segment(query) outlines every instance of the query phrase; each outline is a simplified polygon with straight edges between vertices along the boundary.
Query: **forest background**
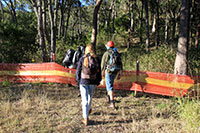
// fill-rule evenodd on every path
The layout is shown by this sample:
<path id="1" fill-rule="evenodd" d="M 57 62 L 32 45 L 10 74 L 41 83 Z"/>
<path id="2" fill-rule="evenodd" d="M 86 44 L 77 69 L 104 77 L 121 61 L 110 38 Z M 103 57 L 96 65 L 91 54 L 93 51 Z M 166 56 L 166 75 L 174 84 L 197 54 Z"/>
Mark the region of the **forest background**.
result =
<path id="1" fill-rule="evenodd" d="M 115 44 L 122 56 L 123 64 L 125 70 L 136 70 L 136 60 L 140 61 L 140 70 L 145 71 L 149 71 L 181 74 L 198 75 L 200 69 L 199 36 L 200 22 L 199 13 L 200 8 L 198 0 L 160 0 L 112 0 L 108 1 L 98 0 L 97 1 L 89 0 L 82 1 L 76 0 L 50 0 L 46 1 L 38 0 L 1 0 L 0 5 L 0 62 L 5 63 L 18 63 L 47 62 L 51 61 L 52 54 L 55 54 L 57 63 L 61 64 L 65 54 L 70 47 L 76 50 L 78 46 L 82 45 L 84 46 L 91 43 L 95 46 L 98 55 L 101 56 L 106 50 L 104 46 L 108 40 L 112 40 Z M 185 68 L 177 72 L 177 68 Z M 181 55 L 178 53 L 184 53 Z"/>

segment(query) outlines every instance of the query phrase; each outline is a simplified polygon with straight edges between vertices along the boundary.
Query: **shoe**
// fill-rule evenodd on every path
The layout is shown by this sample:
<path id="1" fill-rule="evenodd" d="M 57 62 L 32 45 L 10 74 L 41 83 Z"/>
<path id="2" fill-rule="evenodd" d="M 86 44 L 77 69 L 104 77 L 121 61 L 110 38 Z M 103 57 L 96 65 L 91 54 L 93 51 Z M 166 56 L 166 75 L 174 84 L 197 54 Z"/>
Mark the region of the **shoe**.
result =
<path id="1" fill-rule="evenodd" d="M 107 95 L 107 103 L 110 103 L 110 97 L 111 96 Z"/>
<path id="2" fill-rule="evenodd" d="M 86 127 L 88 125 L 88 121 L 90 120 L 87 119 L 83 119 L 82 122 Z"/>
<path id="3" fill-rule="evenodd" d="M 89 109 L 88 113 L 91 114 L 92 110 L 93 109 Z"/>
<path id="4" fill-rule="evenodd" d="M 109 108 L 111 108 L 115 109 L 115 104 L 113 103 L 112 102 L 109 106 Z"/>

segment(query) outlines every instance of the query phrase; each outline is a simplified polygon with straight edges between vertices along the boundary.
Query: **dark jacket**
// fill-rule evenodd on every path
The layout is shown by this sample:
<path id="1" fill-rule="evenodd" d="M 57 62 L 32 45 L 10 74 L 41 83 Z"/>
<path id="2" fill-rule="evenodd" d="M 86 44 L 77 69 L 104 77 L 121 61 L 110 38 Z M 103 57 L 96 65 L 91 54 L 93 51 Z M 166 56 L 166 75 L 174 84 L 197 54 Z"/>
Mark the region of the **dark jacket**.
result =
<path id="1" fill-rule="evenodd" d="M 99 65 L 99 71 L 97 73 L 97 78 L 94 80 L 86 79 L 82 79 L 81 77 L 82 65 L 84 60 L 84 56 L 82 56 L 79 61 L 78 64 L 77 68 L 76 69 L 76 82 L 79 84 L 83 84 L 87 85 L 91 84 L 95 85 L 99 85 L 102 78 L 101 77 L 101 72 L 100 61 L 97 57 Z"/>

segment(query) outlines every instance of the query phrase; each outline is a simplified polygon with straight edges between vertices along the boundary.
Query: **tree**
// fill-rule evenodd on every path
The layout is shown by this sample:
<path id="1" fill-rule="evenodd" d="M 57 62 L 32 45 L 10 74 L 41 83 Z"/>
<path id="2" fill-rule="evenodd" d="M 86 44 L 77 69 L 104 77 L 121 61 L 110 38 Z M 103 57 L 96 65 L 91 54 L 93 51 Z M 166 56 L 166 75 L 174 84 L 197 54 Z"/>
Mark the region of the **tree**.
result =
<path id="1" fill-rule="evenodd" d="M 194 0 L 194 2 L 196 10 L 198 13 L 195 12 L 196 15 L 194 15 L 198 18 L 196 18 L 197 26 L 196 31 L 195 42 L 195 46 L 196 48 L 200 48 L 199 37 L 200 39 L 200 2 L 198 0 Z"/>
<path id="2" fill-rule="evenodd" d="M 58 6 L 59 4 L 58 0 L 55 0 L 53 3 L 52 0 L 47 1 L 49 2 L 48 5 L 49 13 L 50 23 L 51 29 L 50 27 L 51 35 L 51 61 L 55 60 L 53 58 L 54 55 L 55 57 L 56 45 L 56 37 L 57 25 L 57 21 L 58 13 L 57 15 L 58 10 Z"/>
<path id="3" fill-rule="evenodd" d="M 144 3 L 145 8 L 146 22 L 146 52 L 149 52 L 150 41 L 149 32 L 149 17 L 148 4 L 148 0 L 142 0 Z"/>
<path id="4" fill-rule="evenodd" d="M 93 17 L 93 25 L 92 30 L 91 43 L 93 46 L 96 52 L 96 43 L 97 29 L 97 25 L 98 13 L 100 6 L 102 2 L 102 0 L 97 0 L 96 3 L 94 10 Z"/>
<path id="5" fill-rule="evenodd" d="M 4 15 L 3 4 L 0 0 L 0 6 L 1 16 L 0 20 L 4 20 Z"/>
<path id="6" fill-rule="evenodd" d="M 67 17 L 66 21 L 64 18 L 65 22 L 64 25 L 63 29 L 64 27 L 63 32 L 64 32 L 63 35 L 63 39 L 62 43 L 65 44 L 66 44 L 67 34 L 69 23 L 70 18 L 71 14 L 72 6 L 74 2 L 74 0 L 68 0 L 70 1 L 66 1 L 68 2 L 67 5 L 66 9 L 64 10 L 67 10 L 67 15 L 66 19 Z"/>
<path id="7" fill-rule="evenodd" d="M 181 0 L 181 4 L 180 17 L 180 25 L 179 32 L 178 47 L 175 62 L 174 74 L 185 75 L 187 74 L 187 55 L 189 39 L 189 28 L 190 12 L 190 0 Z"/>
<path id="8" fill-rule="evenodd" d="M 33 7 L 35 13 L 37 17 L 37 21 L 38 33 L 38 37 L 39 43 L 41 50 L 42 58 L 43 62 L 46 62 L 47 60 L 47 56 L 46 58 L 47 53 L 46 51 L 45 36 L 45 32 L 43 26 L 42 11 L 42 0 L 30 0 L 31 3 Z"/>
<path id="9" fill-rule="evenodd" d="M 14 4 L 12 0 L 9 0 L 9 4 L 6 0 L 3 0 L 6 4 L 11 10 L 12 20 L 14 23 L 17 23 L 17 18 Z M 16 2 L 15 0 L 14 2 Z"/>

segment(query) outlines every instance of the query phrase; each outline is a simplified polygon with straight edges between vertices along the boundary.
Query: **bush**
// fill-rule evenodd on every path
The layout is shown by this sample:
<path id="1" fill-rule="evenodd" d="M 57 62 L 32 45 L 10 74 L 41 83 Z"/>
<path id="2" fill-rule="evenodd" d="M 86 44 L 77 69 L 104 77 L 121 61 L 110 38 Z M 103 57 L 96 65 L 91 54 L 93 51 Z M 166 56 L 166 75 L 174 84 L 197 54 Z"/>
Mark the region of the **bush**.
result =
<path id="1" fill-rule="evenodd" d="M 178 102 L 179 102 L 180 106 L 179 104 L 179 109 L 178 113 L 181 119 L 182 118 L 186 123 L 186 127 L 189 132 L 199 132 L 200 130 L 200 105 L 198 100 L 190 100 L 186 98 L 179 98 Z"/>
<path id="2" fill-rule="evenodd" d="M 161 46 L 157 48 L 159 49 L 151 49 L 149 53 L 146 53 L 145 50 L 144 46 L 136 46 L 129 49 L 125 52 L 122 54 L 122 58 L 125 71 L 126 70 L 136 70 L 136 65 L 137 59 L 140 63 L 140 71 L 147 71 L 158 72 L 169 73 L 173 73 L 175 57 L 175 51 L 171 50 L 171 48 L 167 46 Z"/>

